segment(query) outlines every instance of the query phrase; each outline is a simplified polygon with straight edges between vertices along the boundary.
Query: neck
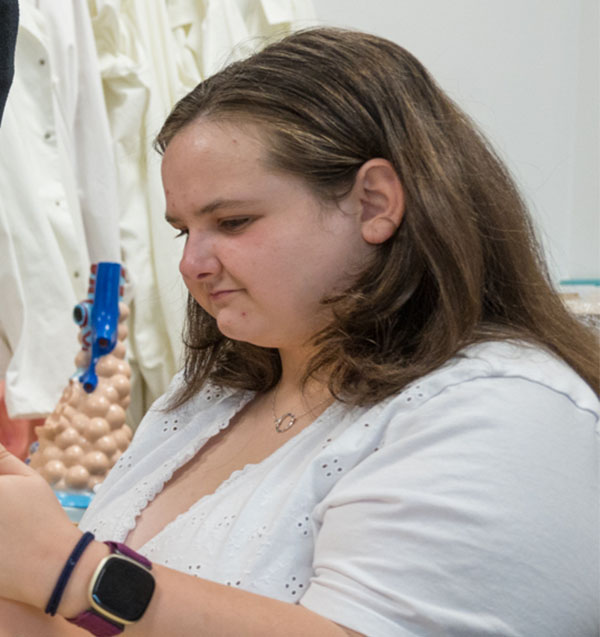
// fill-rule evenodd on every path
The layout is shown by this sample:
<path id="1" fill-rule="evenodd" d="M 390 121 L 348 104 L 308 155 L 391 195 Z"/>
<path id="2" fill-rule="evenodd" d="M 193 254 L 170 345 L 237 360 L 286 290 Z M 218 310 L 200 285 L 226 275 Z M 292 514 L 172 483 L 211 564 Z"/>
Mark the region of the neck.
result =
<path id="1" fill-rule="evenodd" d="M 295 411 L 299 413 L 308 409 L 331 398 L 327 385 L 327 378 L 318 379 L 310 378 L 304 384 L 303 379 L 307 364 L 314 350 L 306 350 L 280 351 L 282 370 L 281 377 L 275 389 L 277 393 L 276 411 Z"/>
<path id="2" fill-rule="evenodd" d="M 303 380 L 306 368 L 312 354 L 314 350 L 307 348 L 289 350 L 279 350 L 282 371 L 280 379 L 277 386 L 281 392 L 286 391 L 292 392 L 301 390 L 303 386 Z"/>

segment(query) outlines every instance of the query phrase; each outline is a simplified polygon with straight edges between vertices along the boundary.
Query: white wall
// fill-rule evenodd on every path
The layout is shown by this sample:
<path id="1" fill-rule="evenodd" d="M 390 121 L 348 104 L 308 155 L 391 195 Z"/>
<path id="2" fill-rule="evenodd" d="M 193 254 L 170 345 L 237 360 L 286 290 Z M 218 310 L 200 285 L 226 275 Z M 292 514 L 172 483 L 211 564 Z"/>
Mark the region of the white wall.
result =
<path id="1" fill-rule="evenodd" d="M 598 29 L 599 21 L 598 0 L 314 0 L 317 16 L 322 23 L 360 29 L 391 39 L 414 53 L 432 73 L 445 90 L 476 120 L 504 158 L 524 192 L 544 244 L 555 279 L 600 277 L 600 239 L 599 146 L 600 141 Z"/>

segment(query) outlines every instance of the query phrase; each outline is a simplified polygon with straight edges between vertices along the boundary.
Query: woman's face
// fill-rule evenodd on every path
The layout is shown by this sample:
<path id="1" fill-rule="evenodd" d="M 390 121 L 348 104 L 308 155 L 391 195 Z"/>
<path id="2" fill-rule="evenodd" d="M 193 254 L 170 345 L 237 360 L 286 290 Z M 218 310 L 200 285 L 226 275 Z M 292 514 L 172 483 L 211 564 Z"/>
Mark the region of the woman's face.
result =
<path id="1" fill-rule="evenodd" d="M 320 304 L 321 299 L 344 289 L 364 266 L 373 248 L 361 238 L 359 204 L 350 196 L 337 205 L 324 205 L 299 178 L 267 169 L 264 162 L 266 151 L 256 126 L 199 120 L 182 129 L 171 141 L 163 156 L 162 173 L 167 205 L 166 219 L 182 234 L 185 246 L 179 268 L 188 290 L 200 305 L 216 319 L 220 331 L 228 337 L 262 346 L 282 349 L 303 347 L 311 337 L 330 320 L 330 312 Z"/>

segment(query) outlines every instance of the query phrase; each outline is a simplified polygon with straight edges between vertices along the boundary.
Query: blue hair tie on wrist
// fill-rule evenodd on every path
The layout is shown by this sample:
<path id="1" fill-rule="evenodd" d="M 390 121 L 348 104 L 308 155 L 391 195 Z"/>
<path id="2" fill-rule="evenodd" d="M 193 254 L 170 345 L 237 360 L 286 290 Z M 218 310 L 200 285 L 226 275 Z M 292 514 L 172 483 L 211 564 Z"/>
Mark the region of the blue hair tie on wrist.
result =
<path id="1" fill-rule="evenodd" d="M 80 538 L 66 562 L 53 590 L 44 612 L 53 616 L 55 615 L 65 589 L 68 581 L 72 573 L 75 566 L 86 548 L 95 537 L 91 532 L 86 532 Z"/>

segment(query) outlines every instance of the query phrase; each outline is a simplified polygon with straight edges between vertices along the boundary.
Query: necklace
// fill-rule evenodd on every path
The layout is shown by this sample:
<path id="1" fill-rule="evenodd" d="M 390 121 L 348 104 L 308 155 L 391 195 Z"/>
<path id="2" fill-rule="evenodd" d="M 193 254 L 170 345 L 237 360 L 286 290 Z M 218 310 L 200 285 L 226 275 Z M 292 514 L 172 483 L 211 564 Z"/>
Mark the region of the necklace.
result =
<path id="1" fill-rule="evenodd" d="M 272 405 L 272 411 L 275 428 L 278 433 L 284 433 L 293 427 L 297 420 L 305 416 L 330 400 L 330 397 L 325 399 L 301 414 L 297 415 L 292 412 L 287 412 L 278 418 L 276 414 L 275 407 L 277 393 L 277 389 L 276 389 L 273 396 Z"/>

